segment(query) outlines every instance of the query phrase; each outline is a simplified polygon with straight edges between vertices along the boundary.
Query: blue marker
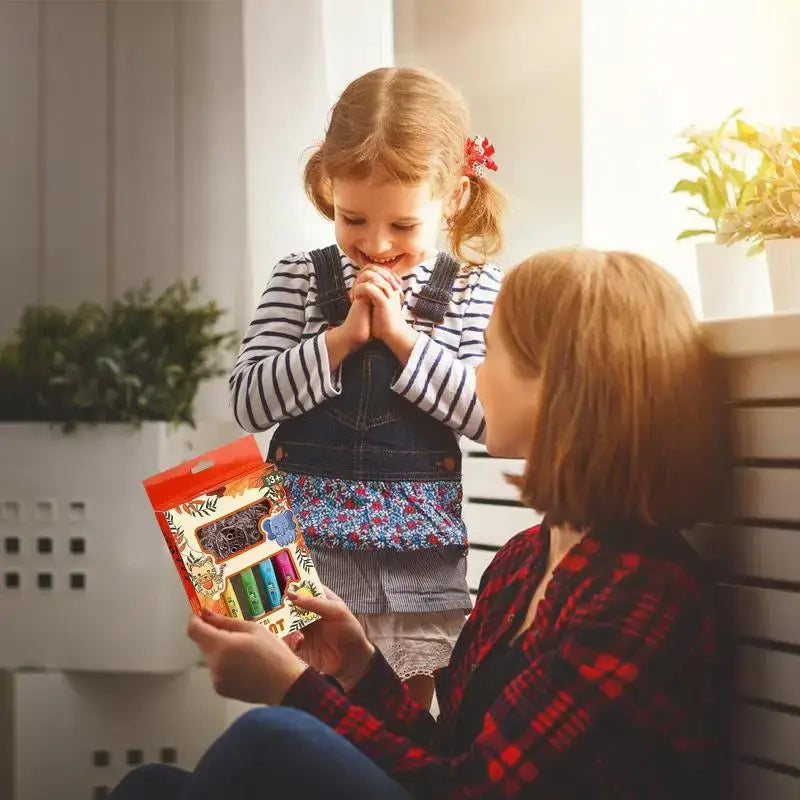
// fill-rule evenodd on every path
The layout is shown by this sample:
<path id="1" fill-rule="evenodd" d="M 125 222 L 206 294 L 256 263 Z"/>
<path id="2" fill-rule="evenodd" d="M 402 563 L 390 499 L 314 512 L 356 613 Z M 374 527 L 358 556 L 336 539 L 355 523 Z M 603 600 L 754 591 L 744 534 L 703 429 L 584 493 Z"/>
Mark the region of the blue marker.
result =
<path id="1" fill-rule="evenodd" d="M 273 609 L 281 606 L 281 595 L 276 574 L 270 558 L 258 563 L 257 567 L 263 581 L 267 599 L 270 605 L 269 608 Z"/>

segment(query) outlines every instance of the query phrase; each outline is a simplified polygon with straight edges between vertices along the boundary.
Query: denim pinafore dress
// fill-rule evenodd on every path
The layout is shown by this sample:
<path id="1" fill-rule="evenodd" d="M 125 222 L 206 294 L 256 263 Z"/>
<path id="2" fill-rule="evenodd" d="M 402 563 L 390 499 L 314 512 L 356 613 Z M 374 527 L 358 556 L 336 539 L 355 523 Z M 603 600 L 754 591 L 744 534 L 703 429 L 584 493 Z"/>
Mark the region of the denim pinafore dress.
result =
<path id="1" fill-rule="evenodd" d="M 290 484 L 300 476 L 354 482 L 408 482 L 461 483 L 461 453 L 456 434 L 391 388 L 402 368 L 391 350 L 382 341 L 371 341 L 343 361 L 340 370 L 340 393 L 299 417 L 280 423 L 270 443 L 269 459 L 280 466 Z M 458 546 L 401 550 L 318 547 L 308 542 L 322 579 L 356 611 L 367 613 L 442 611 L 471 607 L 466 582 L 466 532 L 452 531 L 452 538 L 462 543 Z M 313 264 L 317 289 L 316 303 L 329 327 L 341 324 L 351 308 L 339 251 L 336 245 L 309 253 Z M 413 312 L 426 328 L 443 322 L 460 266 L 450 255 L 439 253 L 428 281 L 416 295 Z M 343 530 L 340 537 L 358 537 L 357 532 Z"/>

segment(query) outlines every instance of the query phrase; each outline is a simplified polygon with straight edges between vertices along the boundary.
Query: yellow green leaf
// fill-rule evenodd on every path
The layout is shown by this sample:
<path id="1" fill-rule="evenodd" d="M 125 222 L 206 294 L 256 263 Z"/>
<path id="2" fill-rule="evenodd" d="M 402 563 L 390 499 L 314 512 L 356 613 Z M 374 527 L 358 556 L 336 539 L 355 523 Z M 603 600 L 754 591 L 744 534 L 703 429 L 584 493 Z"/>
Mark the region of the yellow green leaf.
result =
<path id="1" fill-rule="evenodd" d="M 692 195 L 698 195 L 702 196 L 704 192 L 704 184 L 700 181 L 691 181 L 686 179 L 682 179 L 676 183 L 672 190 L 673 193 L 686 192 Z"/>
<path id="2" fill-rule="evenodd" d="M 712 235 L 716 232 L 714 230 L 706 229 L 690 229 L 682 232 L 677 238 L 678 241 L 697 236 L 702 235 Z"/>

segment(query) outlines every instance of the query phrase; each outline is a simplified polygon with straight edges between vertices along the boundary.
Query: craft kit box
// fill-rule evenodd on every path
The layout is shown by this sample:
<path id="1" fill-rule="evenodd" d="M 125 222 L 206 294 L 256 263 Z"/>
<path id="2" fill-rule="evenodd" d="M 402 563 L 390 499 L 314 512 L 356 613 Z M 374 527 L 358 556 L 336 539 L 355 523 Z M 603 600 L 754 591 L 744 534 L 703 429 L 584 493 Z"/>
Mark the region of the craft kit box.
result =
<path id="1" fill-rule="evenodd" d="M 282 476 L 276 465 L 264 462 L 254 436 L 247 436 L 144 480 L 144 485 L 190 602 L 196 614 L 207 608 L 219 614 L 256 621 L 280 637 L 304 627 L 317 619 L 317 615 L 294 606 L 285 593 L 291 588 L 299 595 L 320 596 L 323 589 L 293 511 L 290 507 Z"/>

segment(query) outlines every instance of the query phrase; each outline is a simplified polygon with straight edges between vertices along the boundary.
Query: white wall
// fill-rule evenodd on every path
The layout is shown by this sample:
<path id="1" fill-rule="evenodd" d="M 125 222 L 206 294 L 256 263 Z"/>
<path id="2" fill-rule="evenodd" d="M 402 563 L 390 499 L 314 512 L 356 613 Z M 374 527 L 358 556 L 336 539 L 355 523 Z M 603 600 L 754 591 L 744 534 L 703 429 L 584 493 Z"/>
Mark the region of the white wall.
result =
<path id="1" fill-rule="evenodd" d="M 324 32 L 324 43 L 327 91 L 331 103 L 339 96 L 348 83 L 362 74 L 375 68 L 394 64 L 394 25 L 392 0 L 322 0 L 322 28 Z"/>
<path id="2" fill-rule="evenodd" d="M 499 171 L 493 176 L 509 198 L 508 242 L 498 262 L 508 267 L 538 249 L 581 241 L 580 42 L 580 0 L 499 0 L 491 4 L 483 0 L 395 0 L 395 43 L 397 64 L 427 66 L 455 84 L 466 97 L 472 114 L 474 134 L 486 135 L 496 146 Z"/>
<path id="3" fill-rule="evenodd" d="M 22 304 L 37 300 L 41 293 L 39 264 L 40 260 L 39 156 L 38 137 L 39 104 L 37 94 L 40 62 L 37 54 L 39 39 L 39 10 L 35 4 L 13 3 L 0 3 L 0 108 L 14 112 L 0 114 L 0 161 L 3 177 L 0 186 L 0 337 L 5 337 L 14 329 Z"/>
<path id="4" fill-rule="evenodd" d="M 45 301 L 69 306 L 84 300 L 108 301 L 124 290 L 151 278 L 158 289 L 180 277 L 198 276 L 224 307 L 237 311 L 237 282 L 227 279 L 243 269 L 244 154 L 240 3 L 236 0 L 221 2 L 98 3 L 88 0 L 65 3 L 0 3 L 0 107 L 0 156 L 4 166 L 0 210 L 0 333 L 7 335 L 24 303 Z"/>
<path id="5" fill-rule="evenodd" d="M 699 308 L 693 241 L 675 242 L 676 235 L 699 220 L 686 212 L 686 198 L 669 192 L 682 173 L 680 164 L 668 158 L 682 147 L 678 134 L 690 124 L 713 127 L 735 108 L 744 105 L 747 118 L 774 124 L 800 121 L 800 90 L 794 77 L 800 67 L 796 36 L 800 26 L 800 3 L 795 0 L 669 0 L 583 0 L 583 227 L 585 243 L 603 248 L 626 248 L 643 252 L 664 265 L 680 279 Z"/>
<path id="6" fill-rule="evenodd" d="M 244 120 L 241 8 L 239 0 L 216 2 L 165 2 L 105 3 L 77 0 L 66 3 L 0 3 L 0 146 L 0 340 L 11 333 L 25 304 L 46 302 L 71 307 L 85 300 L 106 302 L 150 279 L 157 290 L 182 277 L 200 277 L 206 294 L 231 312 L 225 324 L 241 326 L 244 316 L 243 279 L 245 275 Z M 230 415 L 221 385 L 202 389 L 198 414 L 222 420 Z"/>
<path id="7" fill-rule="evenodd" d="M 475 0 L 395 0 L 396 51 L 398 63 L 428 66 L 456 84 L 465 94 L 473 114 L 475 132 L 487 135 L 497 144 L 498 182 L 508 193 L 510 205 L 507 246 L 499 261 L 506 267 L 538 248 L 579 243 L 604 248 L 628 248 L 646 253 L 676 274 L 699 307 L 693 242 L 676 243 L 675 236 L 695 221 L 685 211 L 685 199 L 669 192 L 681 174 L 679 164 L 668 159 L 682 146 L 677 134 L 690 124 L 713 125 L 737 106 L 745 106 L 748 117 L 765 122 L 797 122 L 800 117 L 800 91 L 794 78 L 800 63 L 795 33 L 800 29 L 799 0 L 581 0 L 501 0 L 491 5 Z"/>

